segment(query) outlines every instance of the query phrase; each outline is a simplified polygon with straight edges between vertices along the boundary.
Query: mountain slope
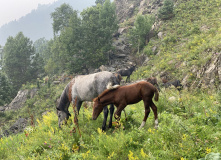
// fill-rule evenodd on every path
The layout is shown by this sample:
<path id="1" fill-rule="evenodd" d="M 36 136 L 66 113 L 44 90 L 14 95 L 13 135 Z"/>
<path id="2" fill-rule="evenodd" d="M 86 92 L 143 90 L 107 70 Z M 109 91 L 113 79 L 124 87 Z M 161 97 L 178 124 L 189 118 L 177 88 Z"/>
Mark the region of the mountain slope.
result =
<path id="1" fill-rule="evenodd" d="M 139 54 L 135 53 L 138 57 L 142 57 L 144 55 L 148 57 L 147 62 L 141 66 L 133 76 L 135 80 L 151 76 L 156 76 L 160 79 L 166 78 L 167 80 L 180 79 L 185 86 L 194 88 L 200 87 L 221 88 L 221 83 L 221 23 L 220 19 L 221 15 L 221 2 L 216 0 L 209 1 L 203 0 L 199 1 L 195 0 L 185 1 L 178 0 L 174 1 L 174 16 L 168 20 L 162 20 L 158 18 L 157 11 L 163 5 L 163 1 L 159 0 L 158 1 L 150 0 L 146 1 L 144 0 L 140 0 L 137 5 L 137 1 L 130 0 L 131 4 L 124 4 L 131 7 L 129 7 L 122 10 L 120 4 L 125 1 L 117 0 L 117 4 L 119 4 L 119 13 L 121 16 L 121 21 L 120 26 L 123 28 L 128 28 L 133 27 L 133 23 L 137 13 L 147 14 L 151 14 L 156 17 L 156 21 L 153 27 L 153 35 L 149 42 Z M 121 13 L 127 13 L 126 15 Z"/>
<path id="2" fill-rule="evenodd" d="M 44 84 L 40 88 L 36 96 L 27 100 L 25 106 L 19 110 L 0 112 L 1 122 L 12 121 L 12 117 L 17 118 L 23 115 L 28 121 L 30 126 L 25 128 L 25 131 L 20 134 L 14 135 L 7 137 L 3 136 L 0 145 L 0 159 L 130 159 L 183 159 L 207 159 L 213 156 L 220 159 L 221 145 L 220 141 L 221 137 L 221 117 L 220 113 L 221 109 L 221 93 L 219 89 L 206 89 L 201 87 L 197 90 L 192 89 L 191 86 L 197 85 L 207 79 L 209 80 L 208 86 L 213 86 L 210 83 L 213 79 L 219 83 L 220 74 L 221 36 L 221 30 L 220 13 L 221 1 L 213 0 L 190 0 L 186 1 L 182 0 L 174 0 L 176 8 L 175 11 L 175 17 L 166 21 L 157 20 L 155 30 L 156 34 L 145 47 L 142 54 L 148 56 L 149 60 L 140 67 L 132 75 L 133 80 L 146 78 L 152 75 L 158 78 L 165 77 L 169 79 L 177 78 L 182 79 L 189 88 L 179 92 L 174 88 L 162 88 L 158 102 L 154 102 L 158 108 L 159 127 L 156 131 L 153 126 L 154 118 L 153 113 L 151 112 L 143 129 L 137 130 L 144 117 L 144 109 L 143 102 L 128 106 L 125 109 L 127 113 L 127 122 L 123 113 L 120 124 L 125 126 L 125 131 L 121 128 L 112 128 L 103 133 L 100 128 L 104 116 L 100 115 L 96 121 L 91 120 L 92 107 L 85 107 L 80 110 L 79 121 L 80 134 L 76 129 L 77 127 L 74 123 L 74 119 L 72 107 L 70 105 L 69 110 L 72 115 L 67 124 L 59 128 L 56 112 L 56 100 L 63 91 L 65 84 L 58 85 L 54 84 L 50 87 Z M 141 5 L 132 5 L 129 16 L 125 14 L 120 25 L 124 27 L 131 27 L 134 18 Z M 146 8 L 157 7 L 154 0 L 143 0 L 139 2 L 145 4 Z M 30 88 L 37 88 L 37 84 L 31 84 L 24 86 Z M 157 13 L 151 11 L 143 10 L 142 13 Z M 118 0 L 119 4 L 130 1 Z M 47 114 L 41 115 L 44 110 L 48 110 Z"/>

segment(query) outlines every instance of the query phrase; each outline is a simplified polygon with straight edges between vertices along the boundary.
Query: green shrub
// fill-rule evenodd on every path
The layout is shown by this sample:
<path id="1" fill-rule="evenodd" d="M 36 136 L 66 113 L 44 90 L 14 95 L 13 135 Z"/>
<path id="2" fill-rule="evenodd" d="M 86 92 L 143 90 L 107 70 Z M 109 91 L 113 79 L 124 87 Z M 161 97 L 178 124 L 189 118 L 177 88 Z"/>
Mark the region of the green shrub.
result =
<path id="1" fill-rule="evenodd" d="M 165 0 L 162 7 L 159 9 L 158 14 L 158 18 L 162 19 L 163 20 L 167 20 L 173 17 L 174 15 L 173 11 L 174 9 L 174 5 L 173 0 Z"/>

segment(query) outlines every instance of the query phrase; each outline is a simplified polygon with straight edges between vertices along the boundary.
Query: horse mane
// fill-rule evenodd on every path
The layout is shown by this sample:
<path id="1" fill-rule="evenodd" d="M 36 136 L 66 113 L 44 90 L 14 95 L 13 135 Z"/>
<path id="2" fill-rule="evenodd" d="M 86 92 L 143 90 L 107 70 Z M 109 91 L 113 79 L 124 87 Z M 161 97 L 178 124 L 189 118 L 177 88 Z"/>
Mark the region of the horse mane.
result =
<path id="1" fill-rule="evenodd" d="M 70 83 L 70 81 L 66 86 L 62 93 L 60 97 L 60 100 L 58 106 L 56 107 L 58 111 L 59 110 L 64 110 L 64 109 L 66 105 L 66 104 L 70 103 L 69 97 L 68 92 L 69 94 Z"/>
<path id="2" fill-rule="evenodd" d="M 107 89 L 111 90 L 114 89 L 118 88 L 120 85 L 114 85 L 113 87 L 112 82 L 109 82 L 107 85 Z"/>
<path id="3" fill-rule="evenodd" d="M 96 101 L 101 97 L 119 88 L 120 87 L 122 86 L 118 85 L 114 85 L 113 87 L 110 81 L 107 86 L 107 89 L 102 92 L 99 96 L 93 99 L 93 101 Z M 109 87 L 111 88 L 108 88 Z"/>
<path id="4" fill-rule="evenodd" d="M 75 79 L 72 79 L 66 86 L 62 93 L 60 97 L 60 101 L 57 107 L 58 110 L 64 110 L 65 106 L 71 102 L 72 100 L 72 94 L 71 96 L 72 88 L 73 83 L 74 85 Z"/>

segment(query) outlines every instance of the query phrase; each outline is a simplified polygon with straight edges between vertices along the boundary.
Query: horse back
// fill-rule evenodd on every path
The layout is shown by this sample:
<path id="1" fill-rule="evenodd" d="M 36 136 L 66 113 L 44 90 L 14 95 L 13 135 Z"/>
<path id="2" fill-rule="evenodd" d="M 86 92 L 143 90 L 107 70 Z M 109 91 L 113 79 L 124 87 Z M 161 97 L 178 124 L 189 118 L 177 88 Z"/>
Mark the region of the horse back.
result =
<path id="1" fill-rule="evenodd" d="M 90 74 L 92 75 L 86 75 L 78 76 L 75 78 L 75 82 L 73 86 L 72 87 L 72 98 L 74 99 L 76 98 L 81 101 L 91 101 L 95 96 L 96 98 L 96 88 L 94 88 L 94 75 Z"/>
<path id="2" fill-rule="evenodd" d="M 111 72 L 103 71 L 104 72 L 100 72 L 92 74 L 80 76 L 76 77 L 75 83 L 72 89 L 72 96 L 75 97 L 79 98 L 82 101 L 91 101 L 106 89 L 107 85 L 110 81 L 114 84 L 115 84 L 115 80 L 114 77 L 117 78 Z"/>

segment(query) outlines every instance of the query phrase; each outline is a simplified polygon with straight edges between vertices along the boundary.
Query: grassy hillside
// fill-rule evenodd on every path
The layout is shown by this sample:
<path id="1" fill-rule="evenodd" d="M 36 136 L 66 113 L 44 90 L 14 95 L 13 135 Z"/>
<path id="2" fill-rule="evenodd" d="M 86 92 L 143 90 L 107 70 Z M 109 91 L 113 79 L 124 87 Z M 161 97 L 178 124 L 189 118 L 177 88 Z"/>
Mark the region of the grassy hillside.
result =
<path id="1" fill-rule="evenodd" d="M 157 36 L 151 39 L 149 44 L 144 48 L 144 53 L 150 55 L 150 60 L 147 66 L 141 67 L 138 72 L 134 79 L 138 78 L 147 77 L 151 75 L 158 76 L 163 72 L 167 72 L 172 79 L 175 78 L 182 79 L 187 78 L 187 82 L 190 84 L 197 79 L 197 72 L 205 66 L 205 64 L 209 62 L 213 57 L 221 55 L 221 23 L 220 19 L 221 15 L 221 2 L 217 0 L 208 1 L 206 0 L 197 1 L 197 0 L 182 1 L 178 0 L 175 4 L 176 4 L 174 12 L 176 16 L 171 19 L 166 21 L 162 21 L 157 33 L 162 32 L 163 34 L 163 38 L 159 40 Z M 157 49 L 153 54 L 152 49 L 155 45 Z M 153 55 L 157 53 L 157 55 Z"/>
<path id="2" fill-rule="evenodd" d="M 58 86 L 54 85 L 49 88 L 45 86 L 40 89 L 37 96 L 27 101 L 25 107 L 19 111 L 13 112 L 13 111 L 1 113 L 1 122 L 9 120 L 13 122 L 12 117 L 18 118 L 21 115 L 27 117 L 33 115 L 34 119 L 29 118 L 29 123 L 34 122 L 34 125 L 27 127 L 23 133 L 6 137 L 0 138 L 0 159 L 96 159 L 100 160 L 105 159 L 127 159 L 131 160 L 140 159 L 198 159 L 216 155 L 220 158 L 221 150 L 221 117 L 220 113 L 221 109 L 221 91 L 218 89 L 197 89 L 183 90 L 180 94 L 175 88 L 165 89 L 161 89 L 159 101 L 155 103 L 158 108 L 159 124 L 158 130 L 154 130 L 154 119 L 153 112 L 151 112 L 144 129 L 138 130 L 144 115 L 143 101 L 137 104 L 131 105 L 126 107 L 127 117 L 127 122 L 123 113 L 121 122 L 124 126 L 126 130 L 112 128 L 103 133 L 100 128 L 103 120 L 102 113 L 96 121 L 92 121 L 92 108 L 81 108 L 79 119 L 80 136 L 79 132 L 73 132 L 73 127 L 75 127 L 72 107 L 70 105 L 69 110 L 72 115 L 67 125 L 63 126 L 62 129 L 58 129 L 56 110 L 55 112 L 56 99 L 61 93 L 64 88 L 65 83 Z M 131 77 L 134 80 L 145 78 L 151 75 L 158 76 L 163 72 L 168 72 L 172 78 L 182 79 L 188 75 L 188 83 L 192 83 L 196 78 L 196 74 L 192 69 L 199 70 L 214 56 L 221 54 L 221 1 L 217 0 L 208 1 L 204 0 L 199 1 L 195 0 L 182 1 L 178 0 L 176 4 L 175 13 L 175 17 L 169 20 L 163 22 L 158 31 L 164 34 L 163 39 L 152 38 L 149 44 L 144 49 L 144 53 L 149 54 L 150 60 L 147 65 L 139 68 Z M 157 55 L 151 52 L 153 46 L 157 46 L 157 51 L 161 52 Z M 50 112 L 42 117 L 41 114 L 46 110 L 50 110 Z M 27 88 L 37 87 L 34 85 L 30 85 Z"/>
<path id="3" fill-rule="evenodd" d="M 42 117 L 44 118 L 35 119 L 35 126 L 28 126 L 23 133 L 7 137 L 1 138 L 0 149 L 0 158 L 3 159 L 128 159 L 197 159 L 205 157 L 209 153 L 221 153 L 221 146 L 220 142 L 221 136 L 221 117 L 220 115 L 221 93 L 212 93 L 209 97 L 207 92 L 191 92 L 183 91 L 180 95 L 176 89 L 163 89 L 161 93 L 159 102 L 155 102 L 158 108 L 159 124 L 159 130 L 154 130 L 154 117 L 152 111 L 144 128 L 138 131 L 144 115 L 144 108 L 142 102 L 134 105 L 131 105 L 126 108 L 127 116 L 127 121 L 122 113 L 122 123 L 125 127 L 125 130 L 112 128 L 103 133 L 100 128 L 103 120 L 103 114 L 99 116 L 98 120 L 94 121 L 91 119 L 92 111 L 92 107 L 81 109 L 79 117 L 79 126 L 82 137 L 81 138 L 78 129 L 76 133 L 71 130 L 75 127 L 72 107 L 69 108 L 70 113 L 72 113 L 72 117 L 68 122 L 68 124 L 59 129 L 57 123 L 57 116 L 54 108 L 47 114 Z M 41 105 L 44 109 L 47 106 Z M 36 110 L 41 106 L 36 106 Z M 172 101 L 170 97 L 174 97 Z"/>

